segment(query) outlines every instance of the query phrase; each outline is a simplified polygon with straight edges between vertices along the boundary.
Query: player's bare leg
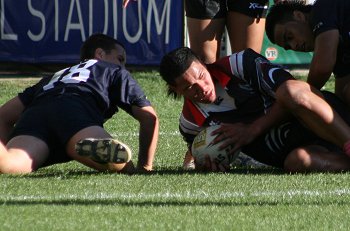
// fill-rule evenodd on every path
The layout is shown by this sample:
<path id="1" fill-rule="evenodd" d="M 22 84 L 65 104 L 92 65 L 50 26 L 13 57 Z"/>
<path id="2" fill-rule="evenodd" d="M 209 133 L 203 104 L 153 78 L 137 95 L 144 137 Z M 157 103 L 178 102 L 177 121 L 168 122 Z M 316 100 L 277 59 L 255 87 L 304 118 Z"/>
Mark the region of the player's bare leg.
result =
<path id="1" fill-rule="evenodd" d="M 251 48 L 258 53 L 260 53 L 262 46 L 264 36 L 265 26 L 265 18 L 254 18 L 237 12 L 229 11 L 227 18 L 227 30 L 229 35 L 231 48 L 232 52 L 239 52 L 247 48 Z"/>
<path id="2" fill-rule="evenodd" d="M 302 121 L 302 123 L 320 137 L 342 148 L 345 143 L 350 140 L 350 128 L 334 109 L 321 97 L 317 91 L 305 82 L 294 80 L 288 80 L 277 89 L 276 94 L 277 102 L 286 107 L 289 112 Z"/>
<path id="3" fill-rule="evenodd" d="M 0 172 L 3 173 L 15 174 L 24 173 L 29 173 L 34 171 L 38 169 L 42 165 L 49 155 L 49 151 L 48 147 L 45 142 L 35 137 L 31 136 L 22 135 L 12 138 L 5 147 L 1 142 L 0 145 Z"/>
<path id="4" fill-rule="evenodd" d="M 288 155 L 285 161 L 284 166 L 285 170 L 291 172 L 334 172 L 345 171 L 350 169 L 350 158 L 344 154 L 335 152 L 330 152 L 325 148 L 320 146 L 314 145 L 309 145 L 311 146 L 301 147 L 294 150 Z"/>
<path id="5" fill-rule="evenodd" d="M 222 36 L 224 31 L 225 23 L 225 19 L 206 19 L 204 20 L 200 19 L 196 19 L 187 17 L 187 24 L 191 49 L 201 58 L 203 62 L 208 63 L 213 63 L 219 58 L 220 54 L 220 48 Z"/>

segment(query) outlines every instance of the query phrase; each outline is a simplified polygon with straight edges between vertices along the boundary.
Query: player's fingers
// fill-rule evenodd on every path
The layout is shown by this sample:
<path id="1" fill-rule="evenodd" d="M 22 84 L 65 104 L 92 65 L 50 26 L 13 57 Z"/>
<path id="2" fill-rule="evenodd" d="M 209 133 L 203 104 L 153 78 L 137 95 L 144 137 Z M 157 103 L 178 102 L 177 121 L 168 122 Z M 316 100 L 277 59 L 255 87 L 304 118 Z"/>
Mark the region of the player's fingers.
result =
<path id="1" fill-rule="evenodd" d="M 223 133 L 223 129 L 221 125 L 219 128 L 214 130 L 214 131 L 211 132 L 211 135 L 214 135 Z"/>
<path id="2" fill-rule="evenodd" d="M 220 164 L 219 163 L 218 168 L 220 172 L 224 172 L 228 171 L 229 167 L 229 166 L 224 164 Z"/>
<path id="3" fill-rule="evenodd" d="M 202 170 L 210 171 L 212 169 L 212 165 L 210 157 L 208 154 L 205 154 L 204 161 L 203 169 Z"/>
<path id="4" fill-rule="evenodd" d="M 215 162 L 214 161 L 210 161 L 211 163 L 211 171 L 215 172 L 219 171 L 219 169 Z"/>
<path id="5" fill-rule="evenodd" d="M 222 142 L 219 147 L 219 150 L 222 150 L 227 148 L 227 147 L 235 145 L 234 141 L 230 138 L 225 138 L 227 139 L 222 140 Z"/>
<path id="6" fill-rule="evenodd" d="M 228 139 L 229 135 L 225 132 L 220 132 L 222 133 L 218 133 L 216 137 L 215 137 L 211 143 L 211 144 L 215 144 L 227 139 Z"/>

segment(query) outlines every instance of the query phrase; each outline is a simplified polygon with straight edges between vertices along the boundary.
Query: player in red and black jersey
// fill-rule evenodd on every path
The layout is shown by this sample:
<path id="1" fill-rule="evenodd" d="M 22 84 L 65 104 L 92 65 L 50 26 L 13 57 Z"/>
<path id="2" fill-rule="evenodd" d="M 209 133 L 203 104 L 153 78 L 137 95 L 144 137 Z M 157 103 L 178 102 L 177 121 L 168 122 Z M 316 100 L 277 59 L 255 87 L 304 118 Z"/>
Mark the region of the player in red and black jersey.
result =
<path id="1" fill-rule="evenodd" d="M 350 129 L 348 125 L 341 117 L 349 119 L 349 113 L 338 99 L 333 94 L 325 92 L 324 96 L 304 82 L 294 79 L 292 75 L 279 66 L 270 63 L 267 59 L 250 49 L 225 57 L 210 65 L 203 64 L 190 48 L 179 48 L 166 55 L 163 59 L 160 66 L 160 74 L 169 86 L 169 94 L 184 97 L 184 104 L 180 119 L 180 131 L 184 138 L 190 146 L 195 136 L 204 127 L 213 124 L 222 124 L 221 128 L 214 133 L 219 134 L 215 141 L 225 140 L 225 145 L 234 145 L 233 152 L 240 148 L 246 154 L 263 163 L 295 172 L 300 171 L 331 171 L 346 170 L 350 168 L 350 159 L 345 153 L 350 154 L 348 147 L 350 138 Z M 209 169 L 223 169 L 223 167 L 210 163 Z"/>
<path id="2" fill-rule="evenodd" d="M 74 160 L 101 171 L 109 170 L 113 171 L 122 169 L 110 169 L 109 163 L 123 163 L 128 162 L 128 170 L 132 171 L 131 152 L 126 145 L 114 139 L 103 127 L 104 122 L 121 109 L 127 112 L 140 123 L 140 134 L 139 161 L 137 166 L 139 170 L 152 170 L 153 161 L 158 137 L 158 118 L 153 108 L 141 88 L 124 67 L 125 61 L 125 49 L 117 40 L 102 34 L 96 34 L 89 37 L 84 43 L 81 49 L 81 63 L 57 72 L 52 76 L 43 78 L 36 84 L 28 88 L 6 103 L 0 109 L 0 136 L 6 147 L 1 144 L 0 149 L 0 173 L 16 173 L 31 172 L 43 166 Z"/>

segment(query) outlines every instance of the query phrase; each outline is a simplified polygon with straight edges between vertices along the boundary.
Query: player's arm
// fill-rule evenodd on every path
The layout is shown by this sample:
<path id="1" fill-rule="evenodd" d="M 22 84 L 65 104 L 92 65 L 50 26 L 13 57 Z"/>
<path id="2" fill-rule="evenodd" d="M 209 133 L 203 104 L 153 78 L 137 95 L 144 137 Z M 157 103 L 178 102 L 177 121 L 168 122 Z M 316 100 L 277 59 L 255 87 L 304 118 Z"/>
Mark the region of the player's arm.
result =
<path id="1" fill-rule="evenodd" d="M 139 151 L 137 168 L 141 171 L 149 171 L 153 170 L 153 162 L 155 154 L 157 144 L 158 140 L 159 126 L 159 120 L 153 107 L 149 106 L 142 107 L 132 106 L 132 113 L 134 118 L 139 121 L 140 125 L 139 138 Z"/>
<path id="2" fill-rule="evenodd" d="M 313 57 L 310 66 L 307 82 L 312 85 L 319 89 L 321 89 L 331 76 L 334 66 L 336 62 L 337 55 L 337 51 L 339 40 L 339 31 L 335 29 L 323 32 L 316 37 Z"/>
<path id="3" fill-rule="evenodd" d="M 279 104 L 278 100 L 268 109 L 267 113 L 259 117 L 250 123 L 242 123 L 226 124 L 222 124 L 220 128 L 212 134 L 220 134 L 214 139 L 214 143 L 222 142 L 221 148 L 223 149 L 230 145 L 234 145 L 234 147 L 231 151 L 231 153 L 234 153 L 241 148 L 246 145 L 254 141 L 256 138 L 270 130 L 273 127 L 279 124 L 283 121 L 287 119 L 291 114 L 284 109 L 284 107 Z"/>
<path id="4" fill-rule="evenodd" d="M 6 143 L 9 135 L 15 123 L 16 123 L 25 107 L 24 105 L 18 96 L 16 96 L 10 100 L 0 107 L 0 140 L 4 143 Z"/>

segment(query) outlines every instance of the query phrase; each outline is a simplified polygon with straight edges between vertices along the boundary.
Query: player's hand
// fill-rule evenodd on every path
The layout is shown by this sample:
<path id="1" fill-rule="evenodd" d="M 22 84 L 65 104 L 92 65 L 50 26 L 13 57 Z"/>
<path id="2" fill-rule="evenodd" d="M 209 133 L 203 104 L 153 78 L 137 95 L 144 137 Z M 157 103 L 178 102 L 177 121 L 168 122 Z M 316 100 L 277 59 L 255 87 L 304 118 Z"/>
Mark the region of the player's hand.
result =
<path id="1" fill-rule="evenodd" d="M 194 158 L 196 169 L 197 170 L 208 172 L 227 172 L 230 168 L 231 167 L 223 164 L 218 164 L 214 161 L 212 161 L 209 155 L 205 155 L 205 160 L 204 165 L 199 165 L 198 162 L 197 164 L 195 159 Z"/>
<path id="2" fill-rule="evenodd" d="M 223 123 L 225 124 L 221 124 L 220 128 L 214 131 L 212 134 L 213 135 L 217 134 L 217 136 L 213 141 L 214 145 L 216 143 L 222 142 L 220 149 L 224 149 L 228 147 L 228 146 L 232 146 L 233 147 L 230 152 L 230 155 L 234 153 L 242 147 L 252 142 L 256 137 L 256 133 L 253 127 L 248 124 L 240 123 L 229 124 Z"/>

